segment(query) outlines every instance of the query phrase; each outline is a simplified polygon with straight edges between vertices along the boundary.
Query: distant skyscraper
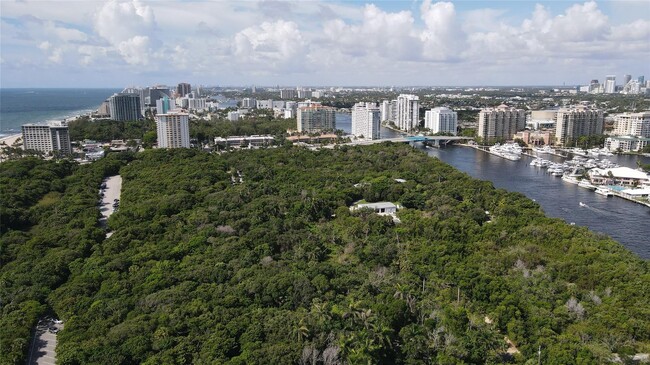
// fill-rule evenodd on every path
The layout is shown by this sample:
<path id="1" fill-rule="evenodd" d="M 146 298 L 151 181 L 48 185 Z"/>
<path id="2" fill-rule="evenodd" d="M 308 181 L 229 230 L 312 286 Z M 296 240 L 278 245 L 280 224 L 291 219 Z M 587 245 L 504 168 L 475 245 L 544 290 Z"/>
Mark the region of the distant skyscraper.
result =
<path id="1" fill-rule="evenodd" d="M 625 85 L 631 81 L 632 76 L 628 74 L 624 75 L 624 80 L 623 85 Z"/>
<path id="2" fill-rule="evenodd" d="M 311 98 L 312 96 L 312 91 L 310 90 L 306 90 L 300 89 L 302 90 L 297 90 L 297 97 L 302 99 Z"/>
<path id="3" fill-rule="evenodd" d="M 175 109 L 176 108 L 175 101 L 174 99 L 170 99 L 168 96 L 164 96 L 163 98 L 156 101 L 156 113 L 159 114 L 165 114 L 170 111 Z"/>
<path id="4" fill-rule="evenodd" d="M 482 109 L 479 114 L 478 137 L 482 138 L 484 142 L 490 142 L 499 139 L 512 139 L 516 132 L 525 129 L 526 119 L 524 110 L 518 109 L 505 105 L 501 105 L 495 108 L 490 108 Z"/>
<path id="5" fill-rule="evenodd" d="M 118 121 L 125 121 L 138 120 L 142 117 L 141 110 L 141 100 L 139 94 L 122 93 L 115 94 L 109 98 L 109 107 L 111 119 Z"/>
<path id="6" fill-rule="evenodd" d="M 616 89 L 616 79 L 615 75 L 607 75 L 606 78 L 604 85 L 604 93 L 615 93 Z"/>
<path id="7" fill-rule="evenodd" d="M 367 139 L 380 139 L 380 112 L 378 107 L 373 103 L 363 103 L 357 103 L 353 106 L 351 116 L 352 130 L 352 134 L 358 137 L 363 137 Z"/>
<path id="8" fill-rule="evenodd" d="M 457 112 L 445 107 L 440 107 L 425 112 L 425 128 L 427 128 L 433 133 L 448 133 L 453 135 L 457 135 Z"/>
<path id="9" fill-rule="evenodd" d="M 604 119 L 602 110 L 590 108 L 581 104 L 580 106 L 573 106 L 565 108 L 561 108 L 556 115 L 556 131 L 555 136 L 557 144 L 566 145 L 571 144 L 580 136 L 598 135 L 603 133 Z"/>
<path id="10" fill-rule="evenodd" d="M 192 91 L 191 88 L 191 84 L 187 83 L 179 83 L 177 86 L 176 93 L 177 91 L 178 96 L 183 97 L 190 93 Z"/>
<path id="11" fill-rule="evenodd" d="M 639 76 L 638 76 L 637 80 L 638 82 L 642 87 L 645 86 L 645 82 L 644 77 L 643 75 Z"/>
<path id="12" fill-rule="evenodd" d="M 172 94 L 169 88 L 165 86 L 156 86 L 148 89 L 149 92 L 147 105 L 152 107 L 155 106 L 157 101 L 165 97 L 171 98 L 171 94 Z"/>
<path id="13" fill-rule="evenodd" d="M 405 94 L 400 94 L 397 99 L 397 117 L 395 123 L 398 129 L 409 132 L 418 126 L 419 122 L 419 97 L 415 95 Z"/>
<path id="14" fill-rule="evenodd" d="M 280 98 L 283 99 L 292 99 L 296 97 L 296 90 L 292 89 L 284 89 L 280 90 Z"/>
<path id="15" fill-rule="evenodd" d="M 330 130 L 336 130 L 336 124 L 335 109 L 330 107 L 325 107 L 318 105 L 311 106 L 303 107 L 298 108 L 297 119 L 297 128 L 300 133 L 315 133 Z"/>
<path id="16" fill-rule="evenodd" d="M 26 124 L 21 127 L 22 130 L 23 146 L 25 150 L 34 150 L 46 153 L 50 153 L 54 151 L 59 151 L 63 154 L 70 154 L 72 150 L 69 137 L 68 127 L 63 125 L 54 126 L 46 125 Z"/>
<path id="17" fill-rule="evenodd" d="M 158 146 L 160 148 L 190 148 L 189 131 L 189 114 L 181 112 L 169 112 L 166 114 L 160 114 L 156 115 Z"/>
<path id="18" fill-rule="evenodd" d="M 384 100 L 381 105 L 380 110 L 380 118 L 382 122 L 385 121 L 389 120 L 390 102 L 389 100 Z"/>

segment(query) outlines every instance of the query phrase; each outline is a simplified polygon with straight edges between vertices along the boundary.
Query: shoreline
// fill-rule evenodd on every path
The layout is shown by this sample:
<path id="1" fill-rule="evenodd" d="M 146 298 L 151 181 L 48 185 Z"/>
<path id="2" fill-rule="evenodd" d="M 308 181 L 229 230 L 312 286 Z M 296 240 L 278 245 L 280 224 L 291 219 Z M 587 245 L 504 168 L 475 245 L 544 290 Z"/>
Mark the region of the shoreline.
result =
<path id="1" fill-rule="evenodd" d="M 5 136 L 0 137 L 0 145 L 13 146 L 17 139 L 22 138 L 22 133 L 15 133 L 17 134 L 13 134 Z"/>

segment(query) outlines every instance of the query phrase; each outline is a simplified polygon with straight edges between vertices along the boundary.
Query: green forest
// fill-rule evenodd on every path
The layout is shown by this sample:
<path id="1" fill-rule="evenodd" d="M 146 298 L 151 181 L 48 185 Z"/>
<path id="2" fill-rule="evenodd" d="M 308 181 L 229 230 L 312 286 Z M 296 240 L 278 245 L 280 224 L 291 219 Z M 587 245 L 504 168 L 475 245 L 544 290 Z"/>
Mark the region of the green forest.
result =
<path id="1" fill-rule="evenodd" d="M 0 364 L 24 364 L 31 329 L 42 315 L 52 315 L 62 319 L 66 328 L 58 334 L 57 359 L 60 364 L 497 364 L 599 364 L 611 362 L 615 353 L 625 362 L 637 353 L 650 353 L 650 272 L 648 264 L 608 237 L 545 216 L 539 205 L 522 195 L 495 188 L 490 182 L 477 180 L 409 146 L 386 143 L 364 147 L 339 147 L 314 151 L 292 146 L 218 154 L 186 149 L 114 154 L 90 165 L 28 159 L 0 163 Z M 123 179 L 120 209 L 107 222 L 114 233 L 108 240 L 97 224 L 99 188 L 103 178 L 120 173 Z M 402 204 L 398 222 L 365 209 L 351 212 L 349 207 L 359 200 L 370 202 L 387 201 Z"/>

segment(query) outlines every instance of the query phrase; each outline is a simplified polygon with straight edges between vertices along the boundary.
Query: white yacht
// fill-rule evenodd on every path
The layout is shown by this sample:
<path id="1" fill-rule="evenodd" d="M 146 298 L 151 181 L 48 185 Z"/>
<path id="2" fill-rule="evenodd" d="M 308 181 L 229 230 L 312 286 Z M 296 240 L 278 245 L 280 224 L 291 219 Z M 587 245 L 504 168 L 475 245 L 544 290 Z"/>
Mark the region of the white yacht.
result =
<path id="1" fill-rule="evenodd" d="M 547 154 L 554 153 L 554 150 L 548 145 L 546 145 L 542 147 L 533 147 L 532 150 L 537 153 L 542 154 Z"/>
<path id="2" fill-rule="evenodd" d="M 562 175 L 562 180 L 569 183 L 574 184 L 578 184 L 581 182 L 575 178 L 569 175 Z"/>
<path id="3" fill-rule="evenodd" d="M 582 179 L 578 184 L 578 186 L 592 190 L 596 189 L 596 186 L 590 183 L 589 180 L 585 179 Z"/>
<path id="4" fill-rule="evenodd" d="M 613 195 L 613 194 L 610 189 L 609 189 L 605 187 L 597 187 L 595 191 L 597 194 L 602 195 L 608 197 Z"/>

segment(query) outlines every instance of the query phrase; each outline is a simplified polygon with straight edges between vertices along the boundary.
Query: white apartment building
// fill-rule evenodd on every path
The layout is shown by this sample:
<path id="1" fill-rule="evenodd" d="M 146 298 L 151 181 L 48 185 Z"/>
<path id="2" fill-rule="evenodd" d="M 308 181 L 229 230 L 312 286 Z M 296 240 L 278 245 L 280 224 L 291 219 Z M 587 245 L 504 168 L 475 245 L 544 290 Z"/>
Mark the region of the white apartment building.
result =
<path id="1" fill-rule="evenodd" d="M 614 117 L 615 123 L 615 134 L 622 136 L 630 136 L 650 138 L 650 110 L 638 113 L 627 113 L 619 114 Z"/>
<path id="2" fill-rule="evenodd" d="M 594 109 L 584 105 L 580 105 L 559 109 L 556 118 L 556 143 L 563 145 L 569 144 L 581 136 L 598 135 L 603 133 L 604 121 L 603 111 L 599 109 Z"/>
<path id="3" fill-rule="evenodd" d="M 256 99 L 252 98 L 243 98 L 241 103 L 241 107 L 243 108 L 250 109 L 256 108 Z"/>
<path id="4" fill-rule="evenodd" d="M 188 109 L 194 111 L 198 111 L 205 110 L 207 107 L 207 99 L 203 98 L 188 98 Z"/>
<path id="5" fill-rule="evenodd" d="M 362 103 L 357 103 L 353 106 L 351 116 L 352 134 L 358 137 L 362 137 L 366 139 L 380 139 L 380 113 L 379 109 L 375 103 L 370 103 L 360 102 Z"/>
<path id="6" fill-rule="evenodd" d="M 303 99 L 312 97 L 312 91 L 310 90 L 304 90 L 300 89 L 302 90 L 297 90 L 297 97 Z"/>
<path id="7" fill-rule="evenodd" d="M 189 127 L 189 114 L 187 113 L 171 111 L 166 114 L 160 114 L 156 115 L 158 146 L 160 148 L 190 148 Z"/>
<path id="8" fill-rule="evenodd" d="M 613 152 L 619 150 L 623 152 L 638 152 L 642 150 L 650 144 L 650 138 L 643 137 L 625 136 L 615 136 L 606 138 L 605 143 L 605 148 Z"/>
<path id="9" fill-rule="evenodd" d="M 479 113 L 478 137 L 482 138 L 483 142 L 489 142 L 498 139 L 512 139 L 515 133 L 521 130 L 525 129 L 526 119 L 525 111 L 521 109 L 517 109 L 503 104 L 495 108 L 488 108 L 482 109 Z"/>
<path id="10" fill-rule="evenodd" d="M 230 121 L 238 121 L 241 116 L 239 112 L 237 111 L 231 111 L 227 113 L 227 119 Z"/>
<path id="11" fill-rule="evenodd" d="M 405 94 L 400 94 L 397 99 L 397 116 L 395 123 L 398 129 L 409 132 L 418 126 L 419 122 L 419 97 L 415 95 Z"/>
<path id="12" fill-rule="evenodd" d="M 259 109 L 273 109 L 273 100 L 269 99 L 270 100 L 257 100 L 256 103 L 256 108 Z"/>
<path id="13" fill-rule="evenodd" d="M 330 107 L 325 107 L 318 105 L 311 106 L 303 107 L 298 108 L 297 119 L 297 128 L 300 133 L 316 133 L 328 130 L 332 131 L 336 129 L 336 122 L 335 109 Z"/>
<path id="14" fill-rule="evenodd" d="M 615 93 L 616 89 L 616 76 L 614 75 L 608 75 L 605 80 L 604 87 L 604 93 Z"/>
<path id="15" fill-rule="evenodd" d="M 70 142 L 68 127 L 65 125 L 48 125 L 26 124 L 21 127 L 22 130 L 23 146 L 25 150 L 34 150 L 46 153 L 50 153 L 55 151 L 59 151 L 63 154 L 70 154 L 72 150 Z"/>
<path id="16" fill-rule="evenodd" d="M 457 135 L 457 112 L 454 111 L 446 107 L 438 107 L 425 112 L 425 128 L 427 128 L 433 133 L 448 133 L 452 135 Z"/>
<path id="17" fill-rule="evenodd" d="M 387 121 L 389 120 L 390 110 L 390 102 L 389 100 L 385 100 L 381 102 L 380 113 L 380 118 L 383 123 L 383 121 Z"/>

